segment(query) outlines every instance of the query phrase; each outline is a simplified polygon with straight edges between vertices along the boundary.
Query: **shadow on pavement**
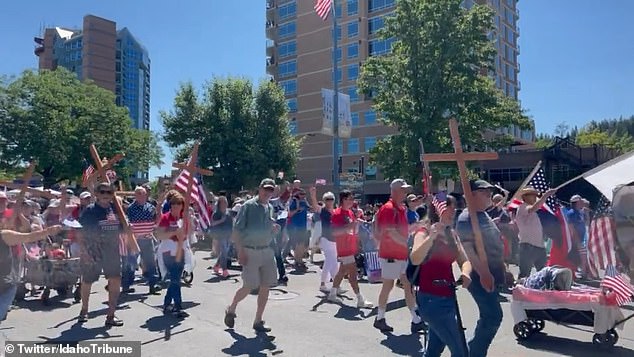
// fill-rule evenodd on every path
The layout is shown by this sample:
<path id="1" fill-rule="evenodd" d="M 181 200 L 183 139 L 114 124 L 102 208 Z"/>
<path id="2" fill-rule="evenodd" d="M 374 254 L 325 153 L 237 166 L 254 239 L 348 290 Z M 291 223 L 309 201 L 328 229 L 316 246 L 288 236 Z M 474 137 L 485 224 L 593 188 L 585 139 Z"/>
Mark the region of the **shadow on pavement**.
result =
<path id="1" fill-rule="evenodd" d="M 145 324 L 141 325 L 140 327 L 152 332 L 163 332 L 163 336 L 152 340 L 142 342 L 142 345 L 146 345 L 154 342 L 163 341 L 169 341 L 173 335 L 184 333 L 193 330 L 193 328 L 185 329 L 181 331 L 175 332 L 172 330 L 181 325 L 182 321 L 170 315 L 158 315 L 160 316 L 155 316 L 148 319 Z"/>
<path id="2" fill-rule="evenodd" d="M 554 353 L 561 356 L 582 357 L 610 356 L 629 357 L 634 357 L 634 351 L 622 347 L 617 344 L 611 348 L 603 348 L 592 343 L 591 340 L 594 334 L 590 333 L 587 334 L 587 340 L 575 340 L 563 337 L 554 336 L 541 333 L 536 333 L 527 340 L 519 343 L 525 347 L 532 350 L 546 351 Z"/>
<path id="3" fill-rule="evenodd" d="M 44 340 L 44 343 L 50 344 L 54 343 L 71 342 L 76 342 L 80 341 L 101 339 L 118 338 L 125 337 L 122 335 L 111 335 L 108 331 L 116 331 L 116 328 L 104 326 L 92 328 L 85 328 L 80 323 L 76 323 L 69 328 L 69 329 L 62 331 L 58 337 L 51 338 L 44 336 L 38 336 L 38 338 Z"/>
<path id="4" fill-rule="evenodd" d="M 267 356 L 271 354 L 275 355 L 281 353 L 282 351 L 277 350 L 277 346 L 272 342 L 275 338 L 274 336 L 263 333 L 259 333 L 254 337 L 248 338 L 235 332 L 233 329 L 227 329 L 224 331 L 228 332 L 235 341 L 230 347 L 221 349 L 223 353 L 233 356 L 240 356 L 244 355 L 253 356 Z M 264 353 L 265 349 L 269 351 L 269 353 Z"/>
<path id="5" fill-rule="evenodd" d="M 390 349 L 392 353 L 396 355 L 407 356 L 423 356 L 423 347 L 420 340 L 421 338 L 420 334 L 399 335 L 395 335 L 391 333 L 383 333 L 387 337 L 379 343 Z"/>

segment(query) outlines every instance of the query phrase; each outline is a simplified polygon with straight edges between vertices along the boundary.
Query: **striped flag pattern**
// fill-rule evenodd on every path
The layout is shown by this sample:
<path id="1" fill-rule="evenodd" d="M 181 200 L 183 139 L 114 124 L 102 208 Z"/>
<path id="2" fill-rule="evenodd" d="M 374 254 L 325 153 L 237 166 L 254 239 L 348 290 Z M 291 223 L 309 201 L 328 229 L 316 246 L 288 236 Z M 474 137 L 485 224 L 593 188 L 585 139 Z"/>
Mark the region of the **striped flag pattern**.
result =
<path id="1" fill-rule="evenodd" d="M 536 189 L 541 195 L 550 189 L 550 186 L 545 177 L 545 174 L 543 168 L 538 169 L 532 177 L 527 184 L 527 186 L 530 186 Z M 550 196 L 546 201 L 543 207 L 545 210 L 554 215 L 556 215 L 559 206 L 555 197 L 556 196 Z M 519 199 L 515 198 L 507 205 L 511 209 L 517 209 L 523 202 Z"/>
<path id="2" fill-rule="evenodd" d="M 609 289 L 615 294 L 616 300 L 619 306 L 623 305 L 631 301 L 634 290 L 630 284 L 624 280 L 620 273 L 616 270 L 615 266 L 610 264 L 607 268 L 604 278 L 601 283 L 601 286 L 604 288 Z"/>
<path id="3" fill-rule="evenodd" d="M 328 17 L 331 11 L 332 5 L 332 0 L 316 0 L 315 3 L 314 8 L 317 14 L 321 19 L 325 21 Z"/>
<path id="4" fill-rule="evenodd" d="M 190 199 L 195 203 L 195 206 L 200 216 L 199 224 L 201 229 L 206 230 L 210 225 L 211 219 L 207 207 L 207 201 L 200 178 L 194 177 Z M 192 176 L 188 170 L 183 170 L 177 178 L 174 187 L 183 194 L 186 194 L 189 181 Z"/>
<path id="5" fill-rule="evenodd" d="M 95 170 L 94 166 L 90 164 L 85 160 L 84 161 L 84 169 L 82 173 L 82 185 L 83 187 L 87 187 L 88 181 L 90 177 L 95 171 Z"/>
<path id="6" fill-rule="evenodd" d="M 591 222 L 587 246 L 588 252 L 588 265 L 590 274 L 595 278 L 599 276 L 598 269 L 607 269 L 608 266 L 617 266 L 615 243 L 616 239 L 615 224 L 613 218 L 609 212 L 610 202 L 604 197 L 602 197 L 597 207 L 594 218 Z"/>
<path id="7" fill-rule="evenodd" d="M 443 215 L 442 214 L 446 209 L 446 192 L 443 191 L 435 195 L 432 200 L 432 204 L 436 210 L 438 215 L 439 216 Z"/>

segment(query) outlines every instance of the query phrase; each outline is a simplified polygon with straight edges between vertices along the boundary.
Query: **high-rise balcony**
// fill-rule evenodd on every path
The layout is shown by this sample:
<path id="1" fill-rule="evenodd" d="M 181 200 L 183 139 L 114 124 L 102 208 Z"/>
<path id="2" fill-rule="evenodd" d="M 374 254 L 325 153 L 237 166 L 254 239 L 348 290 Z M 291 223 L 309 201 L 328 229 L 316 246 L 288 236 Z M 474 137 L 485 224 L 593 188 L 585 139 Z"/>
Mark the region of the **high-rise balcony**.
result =
<path id="1" fill-rule="evenodd" d="M 271 40 L 272 39 L 267 39 L 266 42 L 266 55 L 269 56 L 273 56 L 275 51 L 275 41 Z"/>
<path id="2" fill-rule="evenodd" d="M 270 10 L 274 9 L 275 7 L 275 1 L 273 0 L 266 0 L 266 7 L 267 11 Z"/>

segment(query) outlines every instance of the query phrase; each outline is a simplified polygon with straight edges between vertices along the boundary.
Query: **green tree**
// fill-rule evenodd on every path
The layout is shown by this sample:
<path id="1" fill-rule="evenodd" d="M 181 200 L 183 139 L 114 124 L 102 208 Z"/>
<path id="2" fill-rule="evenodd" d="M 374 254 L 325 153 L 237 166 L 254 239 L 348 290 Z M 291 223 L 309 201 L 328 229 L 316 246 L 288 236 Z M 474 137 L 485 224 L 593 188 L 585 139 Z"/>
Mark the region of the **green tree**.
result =
<path id="1" fill-rule="evenodd" d="M 620 133 L 615 131 L 611 133 L 594 128 L 589 127 L 581 130 L 577 136 L 576 143 L 581 146 L 598 145 L 602 145 L 609 148 L 617 150 L 620 153 L 625 153 L 634 150 L 634 141 L 628 133 Z"/>
<path id="2" fill-rule="evenodd" d="M 226 190 L 234 193 L 244 188 L 255 187 L 261 179 L 279 171 L 292 175 L 299 155 L 299 141 L 289 133 L 287 117 L 287 106 L 283 91 L 278 85 L 269 81 L 264 81 L 254 90 L 252 83 L 248 80 L 236 78 L 221 79 L 216 78 L 203 86 L 202 96 L 198 94 L 191 83 L 182 84 L 177 93 L 172 111 L 160 113 L 165 130 L 164 139 L 170 147 L 176 148 L 180 159 L 186 158 L 194 141 L 200 141 L 199 158 L 198 166 L 214 168 L 214 176 L 208 180 L 214 190 Z"/>
<path id="3" fill-rule="evenodd" d="M 44 176 L 44 183 L 47 187 L 62 180 L 75 180 L 81 177 L 83 158 L 90 161 L 89 146 L 93 142 L 103 156 L 112 157 L 115 153 L 122 152 L 126 154 L 126 160 L 114 168 L 122 178 L 127 178 L 131 172 L 148 170 L 151 165 L 157 165 L 161 163 L 162 152 L 156 141 L 156 136 L 149 132 L 132 128 L 127 108 L 116 106 L 114 94 L 93 84 L 79 81 L 74 74 L 61 68 L 54 71 L 45 70 L 40 72 L 26 71 L 14 80 L 0 82 L 0 168 L 11 168 L 33 159 L 38 161 L 37 172 Z"/>
<path id="4" fill-rule="evenodd" d="M 398 128 L 398 133 L 381 140 L 371 152 L 371 160 L 379 164 L 387 177 L 403 176 L 412 180 L 420 179 L 418 137 L 423 139 L 426 152 L 447 152 L 453 150 L 450 138 L 446 113 L 452 113 L 460 122 L 460 131 L 463 143 L 471 150 L 483 150 L 510 145 L 510 136 L 494 135 L 494 129 L 514 125 L 529 129 L 531 124 L 520 108 L 518 102 L 507 97 L 496 88 L 493 80 L 486 74 L 494 69 L 495 48 L 487 36 L 494 30 L 493 11 L 486 6 L 476 6 L 470 10 L 462 9 L 460 0 L 402 0 L 397 3 L 395 13 L 386 20 L 386 25 L 379 33 L 381 40 L 394 39 L 391 52 L 382 56 L 370 57 L 363 67 L 358 86 L 364 94 L 372 96 L 375 108 L 384 124 Z"/>

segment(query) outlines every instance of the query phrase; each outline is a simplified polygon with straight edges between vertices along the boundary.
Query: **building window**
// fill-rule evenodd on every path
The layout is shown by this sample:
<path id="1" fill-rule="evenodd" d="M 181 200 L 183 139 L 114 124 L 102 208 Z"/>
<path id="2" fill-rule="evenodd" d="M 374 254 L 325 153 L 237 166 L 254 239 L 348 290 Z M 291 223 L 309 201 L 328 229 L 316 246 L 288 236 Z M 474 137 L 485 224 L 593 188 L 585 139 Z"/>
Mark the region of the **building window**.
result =
<path id="1" fill-rule="evenodd" d="M 350 98 L 350 102 L 353 103 L 357 102 L 359 101 L 359 97 L 356 86 L 349 88 L 348 91 L 347 91 Z"/>
<path id="2" fill-rule="evenodd" d="M 395 2 L 395 0 L 368 0 L 368 11 L 369 13 L 379 11 L 385 9 L 389 7 L 394 6 Z"/>
<path id="3" fill-rule="evenodd" d="M 368 21 L 368 34 L 371 35 L 375 33 L 384 26 L 384 17 L 382 16 L 377 16 L 379 17 L 370 18 Z"/>
<path id="4" fill-rule="evenodd" d="M 280 6 L 278 10 L 278 15 L 280 20 L 283 20 L 296 15 L 296 11 L 297 9 L 295 1 L 288 3 Z"/>
<path id="5" fill-rule="evenodd" d="M 359 125 L 359 113 L 355 112 L 351 113 L 351 121 L 352 127 L 358 127 Z"/>
<path id="6" fill-rule="evenodd" d="M 287 100 L 287 104 L 289 109 L 289 112 L 297 112 L 297 98 L 292 98 Z"/>
<path id="7" fill-rule="evenodd" d="M 357 64 L 352 64 L 347 67 L 347 74 L 348 80 L 357 80 L 359 73 L 359 65 Z"/>
<path id="8" fill-rule="evenodd" d="M 297 70 L 297 65 L 296 60 L 292 60 L 290 61 L 284 62 L 279 64 L 278 69 L 278 73 L 281 78 L 291 76 L 296 74 Z"/>
<path id="9" fill-rule="evenodd" d="M 292 135 L 297 135 L 298 131 L 297 123 L 296 118 L 294 118 L 290 120 L 288 124 L 289 131 L 291 134 Z"/>
<path id="10" fill-rule="evenodd" d="M 358 43 L 354 43 L 347 46 L 347 58 L 350 59 L 357 58 L 359 54 L 359 47 Z"/>
<path id="11" fill-rule="evenodd" d="M 347 146 L 348 146 L 347 149 L 348 149 L 347 153 L 351 154 L 358 153 L 359 151 L 359 139 L 355 138 L 350 138 L 352 139 L 348 139 Z"/>
<path id="12" fill-rule="evenodd" d="M 338 150 L 339 154 L 342 154 L 343 152 L 343 141 L 342 139 L 338 139 Z"/>
<path id="13" fill-rule="evenodd" d="M 336 73 L 335 78 L 338 83 L 342 81 L 342 72 L 341 68 L 337 68 L 337 69 Z"/>
<path id="14" fill-rule="evenodd" d="M 292 95 L 297 93 L 297 82 L 294 78 L 293 80 L 289 80 L 280 82 L 280 86 L 284 89 L 285 95 Z"/>
<path id="15" fill-rule="evenodd" d="M 341 3 L 339 2 L 336 3 L 336 7 L 335 9 L 337 18 L 342 18 L 343 14 L 343 8 Z"/>
<path id="16" fill-rule="evenodd" d="M 348 23 L 347 28 L 348 38 L 353 38 L 357 36 L 358 36 L 359 30 L 358 22 L 357 21 L 353 21 L 353 22 Z"/>
<path id="17" fill-rule="evenodd" d="M 390 38 L 385 40 L 379 39 L 374 39 L 369 42 L 369 50 L 370 56 L 376 56 L 386 54 L 391 51 L 391 47 L 394 41 L 394 38 Z"/>
<path id="18" fill-rule="evenodd" d="M 376 123 L 376 112 L 373 110 L 369 110 L 365 112 L 364 119 L 364 124 L 367 125 L 372 125 Z"/>
<path id="19" fill-rule="evenodd" d="M 342 29 L 341 25 L 337 25 L 337 39 L 340 40 L 342 39 Z M 331 38 L 332 36 L 332 28 L 331 30 Z"/>
<path id="20" fill-rule="evenodd" d="M 281 39 L 289 37 L 294 36 L 296 32 L 296 25 L 294 21 L 290 22 L 289 22 L 282 25 L 278 28 L 278 38 Z"/>
<path id="21" fill-rule="evenodd" d="M 376 137 L 366 137 L 364 140 L 364 150 L 365 152 L 369 152 L 376 144 L 377 140 Z"/>
<path id="22" fill-rule="evenodd" d="M 278 54 L 279 58 L 284 58 L 290 56 L 292 56 L 296 54 L 296 41 L 290 41 L 280 44 L 278 47 Z"/>
<path id="23" fill-rule="evenodd" d="M 337 62 L 341 62 L 342 54 L 342 50 L 339 46 L 339 48 L 337 48 L 336 56 L 336 60 Z"/>
<path id="24" fill-rule="evenodd" d="M 358 0 L 347 0 L 347 14 L 348 16 L 355 15 L 358 13 Z"/>

